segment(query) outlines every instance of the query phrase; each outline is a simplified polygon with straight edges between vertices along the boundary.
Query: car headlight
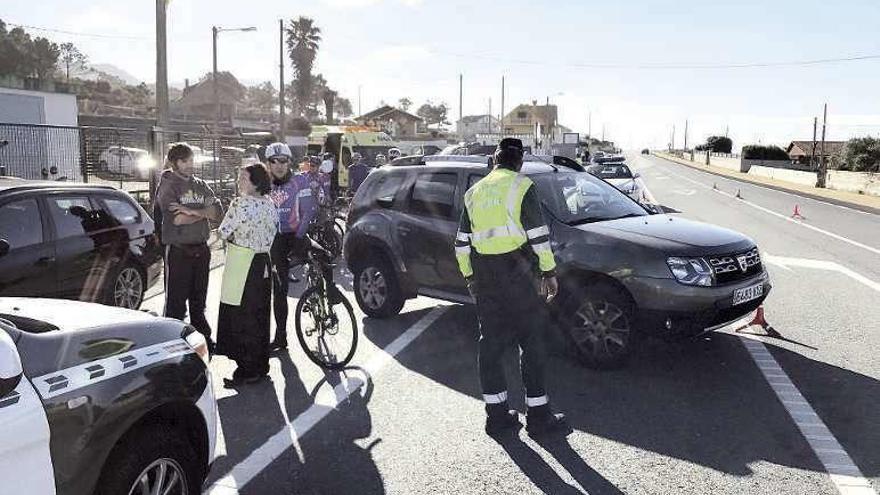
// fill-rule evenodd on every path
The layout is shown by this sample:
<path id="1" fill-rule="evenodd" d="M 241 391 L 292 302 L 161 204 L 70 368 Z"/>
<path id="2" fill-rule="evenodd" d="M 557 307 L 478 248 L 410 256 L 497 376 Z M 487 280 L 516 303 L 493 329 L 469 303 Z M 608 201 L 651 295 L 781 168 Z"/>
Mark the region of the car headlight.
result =
<path id="1" fill-rule="evenodd" d="M 712 286 L 714 281 L 712 270 L 706 261 L 701 258 L 691 258 L 671 257 L 667 259 L 667 264 L 675 278 L 680 282 L 687 285 L 702 286 Z"/>

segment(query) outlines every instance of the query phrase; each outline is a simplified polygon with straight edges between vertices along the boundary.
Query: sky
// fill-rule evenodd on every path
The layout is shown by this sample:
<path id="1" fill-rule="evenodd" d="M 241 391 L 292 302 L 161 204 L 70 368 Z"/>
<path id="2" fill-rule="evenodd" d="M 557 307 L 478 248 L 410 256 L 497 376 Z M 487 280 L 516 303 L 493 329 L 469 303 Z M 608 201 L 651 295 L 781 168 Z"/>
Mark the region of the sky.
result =
<path id="1" fill-rule="evenodd" d="M 682 147 L 686 120 L 689 146 L 703 141 L 708 135 L 728 133 L 737 147 L 753 143 L 784 145 L 794 139 L 812 139 L 813 117 L 822 118 L 823 103 L 828 103 L 828 140 L 880 134 L 880 37 L 876 36 L 880 5 L 876 0 L 752 0 L 724 1 L 702 0 L 555 1 L 497 0 L 313 0 L 306 2 L 275 0 L 170 0 L 168 36 L 169 82 L 181 86 L 185 78 L 196 80 L 211 69 L 211 27 L 257 27 L 256 33 L 221 32 L 218 48 L 219 70 L 228 70 L 248 85 L 269 79 L 277 86 L 279 74 L 278 19 L 311 16 L 324 33 L 315 67 L 341 95 L 350 99 L 357 112 L 359 87 L 362 112 L 407 96 L 418 106 L 428 100 L 448 103 L 453 122 L 459 115 L 459 74 L 463 75 L 463 115 L 501 112 L 501 76 L 506 78 L 505 110 L 535 100 L 559 105 L 560 123 L 577 131 L 611 139 L 628 149 L 667 146 L 675 126 L 675 145 Z M 0 17 L 4 22 L 81 34 L 28 30 L 58 42 L 73 41 L 96 64 L 112 64 L 149 83 L 155 80 L 155 0 L 1 0 Z M 868 56 L 878 57 L 855 61 L 763 66 L 759 65 Z"/>

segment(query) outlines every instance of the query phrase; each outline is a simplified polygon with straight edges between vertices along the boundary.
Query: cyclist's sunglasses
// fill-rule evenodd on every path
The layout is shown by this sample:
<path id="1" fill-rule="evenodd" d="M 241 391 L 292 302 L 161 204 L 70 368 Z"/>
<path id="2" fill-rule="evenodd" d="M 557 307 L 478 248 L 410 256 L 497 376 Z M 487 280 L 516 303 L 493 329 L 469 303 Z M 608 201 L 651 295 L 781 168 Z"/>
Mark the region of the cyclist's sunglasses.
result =
<path id="1" fill-rule="evenodd" d="M 285 157 L 281 157 L 279 158 L 269 158 L 268 161 L 270 163 L 275 163 L 286 164 L 291 163 L 289 159 Z"/>

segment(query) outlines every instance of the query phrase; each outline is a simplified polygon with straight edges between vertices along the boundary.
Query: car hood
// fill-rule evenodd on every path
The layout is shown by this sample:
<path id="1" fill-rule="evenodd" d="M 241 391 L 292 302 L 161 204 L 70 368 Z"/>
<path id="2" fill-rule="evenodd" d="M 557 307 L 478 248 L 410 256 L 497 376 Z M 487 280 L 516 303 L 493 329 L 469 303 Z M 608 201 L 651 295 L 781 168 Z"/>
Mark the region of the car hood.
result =
<path id="1" fill-rule="evenodd" d="M 648 216 L 628 218 L 588 224 L 575 227 L 580 230 L 617 238 L 656 248 L 671 254 L 692 255 L 706 255 L 724 253 L 745 249 L 754 244 L 748 237 L 735 231 L 713 225 L 668 215 L 648 215 Z"/>
<path id="2" fill-rule="evenodd" d="M 148 313 L 92 303 L 74 301 L 50 299 L 3 297 L 0 301 L 0 318 L 7 315 L 35 320 L 46 323 L 64 331 L 74 331 L 84 329 L 147 321 L 155 321 L 156 317 Z"/>

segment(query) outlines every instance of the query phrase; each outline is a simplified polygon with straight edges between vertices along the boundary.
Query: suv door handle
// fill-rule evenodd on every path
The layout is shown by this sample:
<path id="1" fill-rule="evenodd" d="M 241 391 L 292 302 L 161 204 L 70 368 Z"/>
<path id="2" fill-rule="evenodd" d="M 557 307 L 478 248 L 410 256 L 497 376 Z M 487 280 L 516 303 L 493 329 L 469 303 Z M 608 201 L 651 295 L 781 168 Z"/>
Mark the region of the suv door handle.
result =
<path id="1" fill-rule="evenodd" d="M 398 226 L 398 232 L 402 235 L 408 235 L 413 230 L 409 227 L 405 226 L 400 225 L 402 226 Z"/>
<path id="2" fill-rule="evenodd" d="M 35 264 L 38 266 L 47 266 L 55 262 L 57 259 L 53 256 L 46 256 L 48 257 L 43 257 L 39 258 Z"/>

